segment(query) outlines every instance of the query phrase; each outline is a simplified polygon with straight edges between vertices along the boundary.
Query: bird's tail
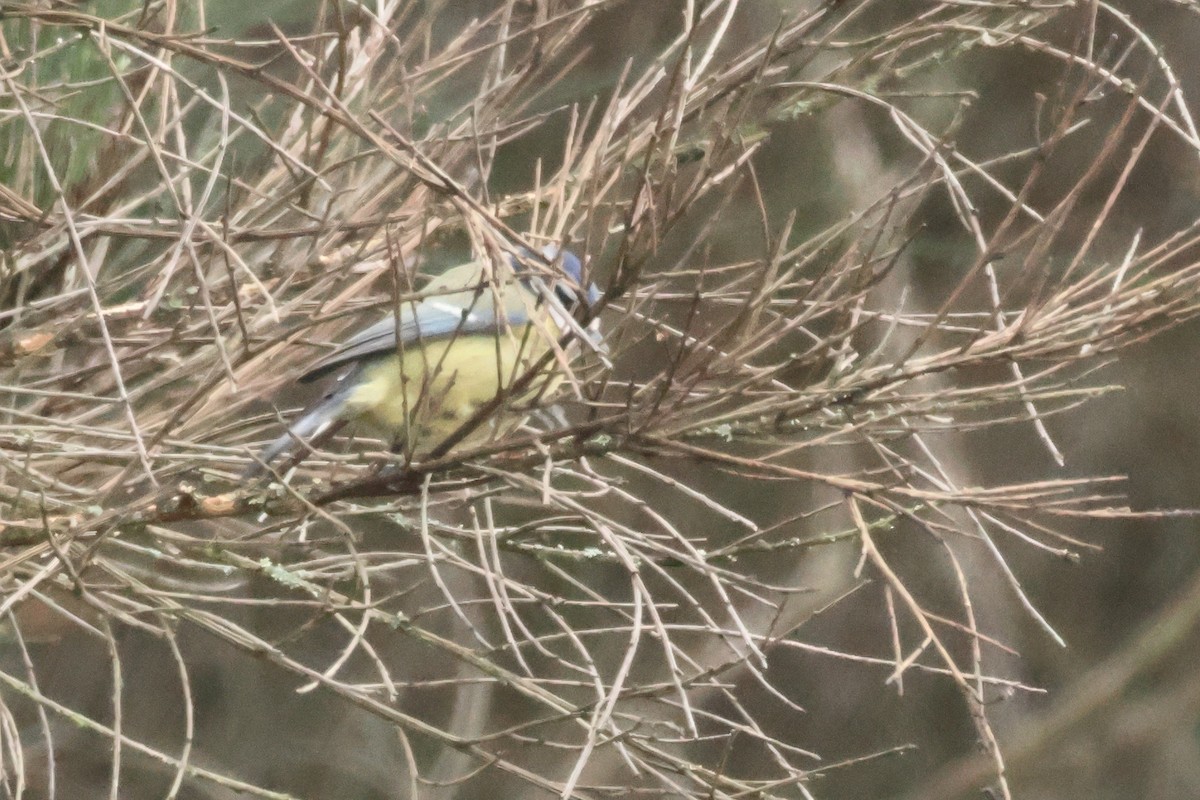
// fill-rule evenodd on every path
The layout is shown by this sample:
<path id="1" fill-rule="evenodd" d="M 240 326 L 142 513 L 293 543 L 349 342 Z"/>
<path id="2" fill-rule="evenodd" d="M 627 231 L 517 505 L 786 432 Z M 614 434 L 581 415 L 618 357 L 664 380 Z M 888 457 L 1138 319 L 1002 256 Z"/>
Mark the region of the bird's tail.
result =
<path id="1" fill-rule="evenodd" d="M 292 424 L 286 432 L 261 451 L 257 458 L 243 473 L 242 479 L 250 479 L 262 475 L 272 463 L 281 458 L 292 456 L 283 467 L 285 471 L 308 455 L 310 451 L 330 438 L 347 423 L 341 416 L 345 403 L 344 397 L 338 393 L 324 398 Z"/>

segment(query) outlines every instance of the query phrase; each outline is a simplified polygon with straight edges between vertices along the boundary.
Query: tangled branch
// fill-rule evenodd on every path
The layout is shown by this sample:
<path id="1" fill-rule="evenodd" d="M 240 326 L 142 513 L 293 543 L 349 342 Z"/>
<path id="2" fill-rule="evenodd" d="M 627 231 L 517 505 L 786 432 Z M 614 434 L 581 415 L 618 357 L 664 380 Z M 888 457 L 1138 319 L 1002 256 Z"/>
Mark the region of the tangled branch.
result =
<path id="1" fill-rule="evenodd" d="M 654 48 L 608 60 L 594 43 L 630 3 L 507 2 L 470 21 L 414 3 L 327 4 L 307 32 L 274 23 L 228 37 L 199 9 L 154 2 L 106 17 L 39 3 L 7 3 L 0 18 L 3 240 L 0 457 L 0 612 L 17 650 L 2 662 L 5 786 L 52 785 L 75 735 L 105 742 L 113 794 L 210 785 L 265 798 L 306 796 L 305 772 L 278 752 L 251 766 L 212 743 L 221 736 L 201 727 L 199 669 L 243 676 L 251 663 L 269 668 L 269 690 L 387 730 L 378 772 L 358 776 L 413 796 L 539 791 L 567 798 L 639 794 L 679 797 L 814 797 L 823 777 L 908 748 L 908 744 L 827 764 L 793 720 L 802 702 L 780 664 L 827 662 L 869 672 L 901 690 L 918 675 L 956 688 L 1001 797 L 1011 796 L 989 708 L 999 697 L 1038 690 L 1001 670 L 1007 646 L 978 621 L 977 603 L 1016 603 L 1051 639 L 1059 638 L 1007 560 L 1014 547 L 1076 560 L 1084 547 L 1076 522 L 1132 515 L 1109 478 L 1064 477 L 1052 422 L 1110 389 L 1101 372 L 1111 356 L 1198 313 L 1200 231 L 1194 225 L 1151 240 L 1114 222 L 1132 173 L 1156 136 L 1200 152 L 1200 139 L 1172 68 L 1149 37 L 1107 3 L 934 3 L 911 13 L 875 1 L 814 3 L 766 26 L 752 3 L 662 4 Z M 360 431 L 339 438 L 287 473 L 253 485 L 236 477 L 306 400 L 287 387 L 330 343 L 419 295 L 424 281 L 459 260 L 550 243 L 575 250 L 605 294 L 599 312 L 609 351 L 560 362 L 566 378 L 521 428 L 449 440 L 425 459 L 399 458 Z M 1034 124 L 996 153 L 956 143 L 990 97 L 954 64 L 997 53 L 1056 71 L 1053 93 L 1029 100 Z M 795 162 L 796 126 L 826 143 L 855 137 L 863 180 L 828 170 L 837 213 L 805 213 L 821 186 L 780 185 L 770 173 L 782 147 Z M 1034 432 L 1048 462 L 1023 483 L 973 483 L 954 454 L 1004 427 Z M 46 687 L 39 629 L 86 652 L 97 647 L 110 668 L 102 703 L 82 703 L 83 684 Z M 865 651 L 820 643 L 821 615 L 870 593 L 889 629 Z M 134 694 L 158 700 L 171 733 L 123 715 Z M 176 687 L 140 686 L 126 677 L 165 657 L 175 667 Z M 848 556 L 815 593 L 808 584 L 821 548 Z M 902 551 L 925 552 L 939 588 L 931 589 Z M 980 574 L 997 577 L 1010 597 L 989 597 Z M 504 404 L 500 398 L 470 423 L 482 427 Z"/>

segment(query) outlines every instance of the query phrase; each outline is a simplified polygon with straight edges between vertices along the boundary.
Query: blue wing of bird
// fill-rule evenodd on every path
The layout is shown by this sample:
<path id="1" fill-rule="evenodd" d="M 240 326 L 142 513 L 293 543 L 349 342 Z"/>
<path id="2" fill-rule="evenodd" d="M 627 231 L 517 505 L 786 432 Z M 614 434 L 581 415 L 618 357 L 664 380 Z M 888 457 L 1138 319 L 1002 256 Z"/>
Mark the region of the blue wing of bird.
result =
<path id="1" fill-rule="evenodd" d="M 334 351 L 319 361 L 298 380 L 304 382 L 316 380 L 345 365 L 378 355 L 398 352 L 401 347 L 419 347 L 426 342 L 461 335 L 492 331 L 498 327 L 494 293 L 485 288 L 481 291 L 468 290 L 403 304 L 399 310 L 399 325 L 394 314 L 362 330 L 344 342 Z M 507 318 L 508 324 L 520 324 L 511 310 Z"/>

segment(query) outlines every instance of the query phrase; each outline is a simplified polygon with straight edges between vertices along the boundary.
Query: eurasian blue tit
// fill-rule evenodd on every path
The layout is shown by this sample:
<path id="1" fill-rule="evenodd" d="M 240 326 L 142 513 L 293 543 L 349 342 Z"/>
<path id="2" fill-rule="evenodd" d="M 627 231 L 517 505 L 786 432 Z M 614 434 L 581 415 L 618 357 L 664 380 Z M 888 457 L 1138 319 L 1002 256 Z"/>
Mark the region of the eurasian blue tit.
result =
<path id="1" fill-rule="evenodd" d="M 574 254 L 549 246 L 541 254 L 550 267 L 532 265 L 537 257 L 527 251 L 503 264 L 472 262 L 448 270 L 425 286 L 416 300 L 403 301 L 395 312 L 352 336 L 298 378 L 302 384 L 337 374 L 331 389 L 261 453 L 245 476 L 251 477 L 279 458 L 291 455 L 290 464 L 296 464 L 306 452 L 352 422 L 393 442 L 393 449 L 428 453 L 474 416 L 482 405 L 502 398 L 500 415 L 513 423 L 512 407 L 555 386 L 581 340 L 600 349 L 598 318 L 583 329 L 573 316 L 582 304 L 592 308 L 601 298 L 594 284 L 584 285 L 581 262 Z M 548 364 L 537 380 L 522 379 L 532 368 Z M 508 397 L 509 387 L 521 379 L 521 397 Z M 491 423 L 480 425 L 476 433 L 496 430 L 495 414 Z"/>

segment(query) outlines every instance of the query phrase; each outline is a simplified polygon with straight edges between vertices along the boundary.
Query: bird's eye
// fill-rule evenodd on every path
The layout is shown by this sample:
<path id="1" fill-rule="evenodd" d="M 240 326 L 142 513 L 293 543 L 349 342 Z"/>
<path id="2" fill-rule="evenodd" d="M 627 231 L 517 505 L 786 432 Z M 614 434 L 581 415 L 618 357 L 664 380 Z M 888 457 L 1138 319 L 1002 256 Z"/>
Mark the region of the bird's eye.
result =
<path id="1" fill-rule="evenodd" d="M 561 284 L 555 286 L 554 291 L 557 298 L 567 310 L 573 310 L 578 302 L 578 298 L 575 292 L 568 287 Z"/>

